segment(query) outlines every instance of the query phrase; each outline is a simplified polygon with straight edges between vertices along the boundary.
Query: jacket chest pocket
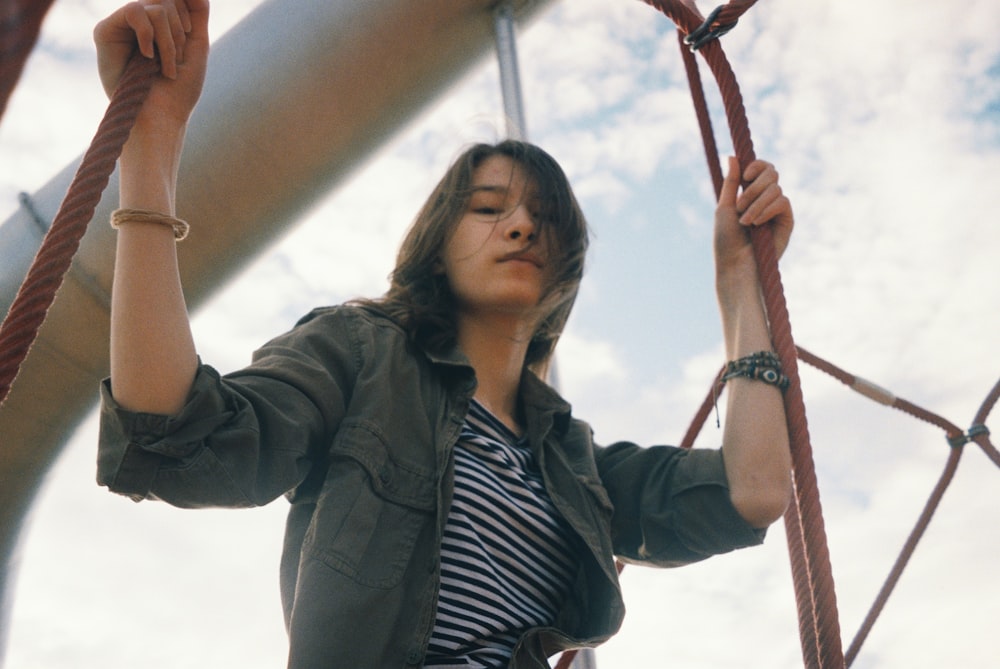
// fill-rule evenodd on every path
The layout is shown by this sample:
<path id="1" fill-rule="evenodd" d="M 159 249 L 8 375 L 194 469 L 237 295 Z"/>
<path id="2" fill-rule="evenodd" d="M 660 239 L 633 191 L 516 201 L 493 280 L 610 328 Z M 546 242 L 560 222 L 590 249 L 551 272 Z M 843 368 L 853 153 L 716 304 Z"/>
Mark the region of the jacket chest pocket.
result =
<path id="1" fill-rule="evenodd" d="M 432 471 L 393 458 L 393 449 L 378 426 L 362 419 L 342 423 L 331 450 L 330 464 L 305 541 L 306 554 L 366 587 L 386 589 L 396 586 L 404 574 L 421 531 L 432 524 L 436 507 L 436 478 Z"/>

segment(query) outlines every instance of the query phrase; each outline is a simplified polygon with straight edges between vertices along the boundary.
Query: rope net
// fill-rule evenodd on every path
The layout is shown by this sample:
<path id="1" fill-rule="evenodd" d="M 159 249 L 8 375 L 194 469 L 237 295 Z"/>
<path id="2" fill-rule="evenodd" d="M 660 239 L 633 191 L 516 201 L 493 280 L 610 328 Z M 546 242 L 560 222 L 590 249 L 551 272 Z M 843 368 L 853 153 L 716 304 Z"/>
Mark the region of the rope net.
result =
<path id="1" fill-rule="evenodd" d="M 794 499 L 784 519 L 796 596 L 804 667 L 830 669 L 851 666 L 906 567 L 955 474 L 966 443 L 975 443 L 993 463 L 1000 467 L 1000 452 L 990 442 L 985 420 L 1000 398 L 1000 380 L 988 393 L 967 432 L 938 415 L 846 371 L 794 344 L 769 232 L 766 228 L 753 230 L 753 241 L 775 348 L 791 381 L 786 401 L 794 469 Z M 846 653 L 842 649 L 835 593 L 796 360 L 801 360 L 830 375 L 866 397 L 942 429 L 951 448 L 942 473 L 914 527 Z M 692 0 L 644 0 L 674 21 L 713 187 L 718 198 L 723 179 L 718 150 L 694 52 L 703 54 L 719 86 L 735 152 L 742 168 L 754 159 L 748 124 L 736 81 L 717 39 L 734 28 L 738 20 L 757 0 L 732 0 L 703 18 Z M 723 386 L 719 372 L 679 445 L 690 449 L 715 406 Z M 574 651 L 563 653 L 555 668 L 568 669 L 573 665 Z"/>
<path id="2" fill-rule="evenodd" d="M 797 364 L 797 358 L 770 226 L 760 226 L 752 230 L 751 238 L 767 314 L 771 327 L 772 342 L 791 384 L 785 394 L 785 406 L 793 465 L 794 498 L 784 518 L 795 589 L 803 656 L 806 666 L 827 669 L 844 666 L 835 593 Z M 702 53 L 720 89 L 736 157 L 743 169 L 755 159 L 750 131 L 738 85 L 717 38 L 730 30 L 755 1 L 732 2 L 715 10 L 707 19 L 700 14 L 692 0 L 645 0 L 673 20 L 683 35 L 681 49 L 684 54 L 688 45 Z M 710 123 L 694 59 L 685 54 L 685 68 L 688 73 L 712 178 L 718 195 L 722 179 Z M 562 657 L 557 667 L 568 667 L 571 659 L 563 665 Z M 694 440 L 691 429 L 685 442 Z M 698 411 L 703 420 L 709 410 Z"/>

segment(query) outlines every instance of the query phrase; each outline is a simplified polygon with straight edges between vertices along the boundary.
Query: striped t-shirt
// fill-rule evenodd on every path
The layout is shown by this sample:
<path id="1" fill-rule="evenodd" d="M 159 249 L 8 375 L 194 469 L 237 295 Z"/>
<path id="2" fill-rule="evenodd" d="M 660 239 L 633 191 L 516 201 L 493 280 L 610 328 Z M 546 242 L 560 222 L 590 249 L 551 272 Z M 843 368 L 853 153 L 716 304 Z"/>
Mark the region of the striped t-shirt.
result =
<path id="1" fill-rule="evenodd" d="M 424 667 L 506 667 L 518 637 L 530 627 L 551 625 L 569 590 L 578 563 L 577 539 L 549 498 L 525 437 L 521 439 L 474 400 L 455 448 L 455 486 L 452 505 L 447 518 L 441 550 L 441 582 L 436 620 Z"/>

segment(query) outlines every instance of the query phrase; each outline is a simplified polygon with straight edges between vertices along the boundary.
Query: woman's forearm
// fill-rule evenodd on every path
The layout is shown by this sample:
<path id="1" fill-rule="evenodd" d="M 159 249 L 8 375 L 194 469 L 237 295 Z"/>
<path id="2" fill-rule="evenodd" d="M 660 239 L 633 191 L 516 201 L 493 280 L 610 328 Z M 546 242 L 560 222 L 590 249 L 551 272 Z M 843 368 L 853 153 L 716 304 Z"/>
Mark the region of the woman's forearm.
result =
<path id="1" fill-rule="evenodd" d="M 97 24 L 94 33 L 99 73 L 106 92 L 112 96 L 128 63 L 137 51 L 149 59 L 158 54 L 162 73 L 152 83 L 120 159 L 120 208 L 146 210 L 169 216 L 174 216 L 177 176 L 187 121 L 201 93 L 209 51 L 208 0 L 181 0 L 169 3 L 128 3 Z M 133 221 L 120 222 L 112 292 L 110 357 L 112 390 L 115 399 L 127 409 L 152 413 L 175 414 L 182 408 L 194 377 L 197 361 L 180 280 L 174 235 L 170 225 Z"/>
<path id="2" fill-rule="evenodd" d="M 744 518 L 755 527 L 765 527 L 782 516 L 789 499 L 791 462 L 783 397 L 778 387 L 754 379 L 735 377 L 727 382 L 727 407 L 723 438 L 724 459 L 734 505 Z M 728 360 L 733 360 L 761 351 L 771 351 L 772 345 L 755 271 L 746 270 L 742 276 L 718 277 L 718 294 Z"/>
<path id="3" fill-rule="evenodd" d="M 189 391 L 197 365 L 197 358 L 181 284 L 175 239 L 170 226 L 146 223 L 125 223 L 119 227 L 112 295 L 111 324 L 111 384 L 115 399 L 127 409 L 160 414 L 176 414 L 182 407 Z M 177 173 L 183 140 L 183 128 L 135 128 L 124 149 L 120 164 L 120 207 L 150 210 L 174 216 Z"/>

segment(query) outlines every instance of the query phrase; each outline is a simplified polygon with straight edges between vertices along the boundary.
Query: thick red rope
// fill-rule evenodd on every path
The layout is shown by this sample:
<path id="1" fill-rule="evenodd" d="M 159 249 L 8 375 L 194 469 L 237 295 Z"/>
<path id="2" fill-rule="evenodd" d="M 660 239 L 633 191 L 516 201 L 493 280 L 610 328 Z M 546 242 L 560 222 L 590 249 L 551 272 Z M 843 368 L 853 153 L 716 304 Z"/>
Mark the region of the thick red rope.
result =
<path id="1" fill-rule="evenodd" d="M 158 61 L 137 54 L 129 63 L 92 142 L 83 159 L 55 218 L 43 241 L 10 309 L 0 326 L 0 405 L 4 401 L 56 295 L 99 201 L 159 67 Z"/>
<path id="2" fill-rule="evenodd" d="M 683 62 L 685 69 L 703 143 L 707 165 L 717 201 L 721 193 L 724 178 L 713 127 L 704 90 L 698 68 L 697 60 L 693 52 L 684 41 L 685 35 L 682 31 L 678 31 L 677 35 Z"/>
<path id="3" fill-rule="evenodd" d="M 916 548 L 954 475 L 965 443 L 971 441 L 977 444 L 996 465 L 1000 467 L 1000 453 L 989 440 L 985 422 L 987 416 L 1000 398 L 1000 381 L 997 382 L 980 407 L 967 436 L 957 426 L 941 417 L 904 399 L 885 394 L 883 390 L 799 348 L 798 353 L 802 359 L 833 375 L 862 394 L 943 429 L 953 446 L 944 470 L 923 511 L 846 655 L 844 660 L 848 665 L 852 663 Z M 722 7 L 709 27 L 713 29 L 723 28 L 734 23 L 756 0 L 734 0 Z M 711 409 L 719 389 L 714 383 L 712 389 L 696 416 L 699 427 L 691 426 L 682 445 L 690 446 Z M 813 666 L 808 655 L 811 642 L 809 625 L 802 624 L 803 643 L 807 666 Z M 702 119 L 704 103 L 699 103 L 700 87 L 692 86 L 703 134 L 707 124 Z M 714 182 L 718 183 L 715 169 L 711 166 L 718 163 L 717 154 L 706 141 L 706 149 Z M 801 528 L 801 522 L 786 522 L 787 529 L 797 533 Z M 682 0 L 682 5 L 697 17 L 697 12 L 690 0 Z M 691 79 L 693 59 L 684 58 Z M 798 537 L 790 537 L 790 547 L 798 543 Z M 757 257 L 766 264 L 770 260 L 758 253 Z M 797 504 L 789 512 L 793 515 L 799 510 Z M 727 113 L 732 124 L 732 117 L 727 103 Z M 756 238 L 754 239 L 755 251 L 759 250 Z M 815 643 L 822 644 L 824 640 L 817 638 Z"/>
<path id="4" fill-rule="evenodd" d="M 797 365 L 797 358 L 774 249 L 772 233 L 769 225 L 753 229 L 751 236 L 774 347 L 791 382 L 785 397 L 793 464 L 795 499 L 785 519 L 802 636 L 803 655 L 807 666 L 828 669 L 844 666 L 834 586 L 807 425 Z M 702 45 L 701 51 L 720 88 L 734 149 L 741 166 L 746 167 L 755 157 L 744 107 L 735 77 L 717 39 Z M 691 4 L 680 0 L 645 0 L 673 20 L 683 32 L 689 35 L 706 21 Z M 728 13 L 743 14 L 753 2 L 739 2 L 723 8 L 716 16 L 712 27 L 722 27 L 736 18 L 724 18 Z"/>

